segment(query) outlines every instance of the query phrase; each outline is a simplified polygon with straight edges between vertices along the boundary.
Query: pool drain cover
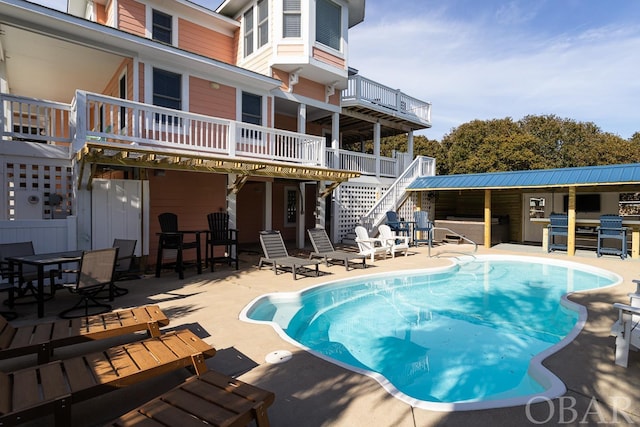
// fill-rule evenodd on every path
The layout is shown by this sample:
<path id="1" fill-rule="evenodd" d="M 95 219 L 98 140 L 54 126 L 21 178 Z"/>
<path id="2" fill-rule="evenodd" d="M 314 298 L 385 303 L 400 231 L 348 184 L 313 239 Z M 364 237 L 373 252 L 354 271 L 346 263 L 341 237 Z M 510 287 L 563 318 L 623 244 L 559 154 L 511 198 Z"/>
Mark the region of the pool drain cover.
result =
<path id="1" fill-rule="evenodd" d="M 292 352 L 285 350 L 278 350 L 268 354 L 265 358 L 267 363 L 276 364 L 283 363 L 289 361 L 292 357 Z"/>

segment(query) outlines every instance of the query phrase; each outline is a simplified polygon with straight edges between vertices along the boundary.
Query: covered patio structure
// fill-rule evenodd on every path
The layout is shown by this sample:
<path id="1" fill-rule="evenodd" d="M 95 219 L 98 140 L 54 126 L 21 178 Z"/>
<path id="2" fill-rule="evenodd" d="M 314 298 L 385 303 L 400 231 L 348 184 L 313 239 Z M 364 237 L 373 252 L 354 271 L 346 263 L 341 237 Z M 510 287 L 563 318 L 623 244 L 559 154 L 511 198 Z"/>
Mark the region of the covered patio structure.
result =
<path id="1" fill-rule="evenodd" d="M 545 252 L 548 244 L 547 227 L 549 214 L 553 212 L 566 212 L 568 217 L 567 255 L 575 255 L 577 238 L 588 236 L 587 231 L 598 225 L 600 214 L 620 214 L 624 217 L 623 225 L 631 227 L 631 256 L 635 259 L 640 258 L 640 189 L 640 164 L 613 165 L 539 170 L 517 171 L 422 177 L 417 179 L 407 187 L 407 191 L 427 192 L 432 203 L 431 213 L 437 224 L 438 220 L 474 219 L 482 224 L 482 244 L 488 248 L 492 246 L 492 227 L 496 225 L 495 217 L 508 218 L 508 240 L 519 243 L 529 241 L 540 242 Z M 536 233 L 540 235 L 539 240 L 529 238 Z"/>

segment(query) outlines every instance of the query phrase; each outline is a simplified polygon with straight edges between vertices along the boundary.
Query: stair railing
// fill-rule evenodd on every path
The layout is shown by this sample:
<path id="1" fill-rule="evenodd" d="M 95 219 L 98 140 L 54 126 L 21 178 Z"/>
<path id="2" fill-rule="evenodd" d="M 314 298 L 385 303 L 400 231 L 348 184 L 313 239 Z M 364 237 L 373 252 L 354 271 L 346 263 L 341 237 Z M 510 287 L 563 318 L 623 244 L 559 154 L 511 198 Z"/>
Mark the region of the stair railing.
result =
<path id="1" fill-rule="evenodd" d="M 408 197 L 406 189 L 416 178 L 423 176 L 431 176 L 435 175 L 435 159 L 424 156 L 417 156 L 413 161 L 366 214 L 361 219 L 362 225 L 371 233 L 385 220 L 387 211 L 394 210 L 401 206 Z"/>

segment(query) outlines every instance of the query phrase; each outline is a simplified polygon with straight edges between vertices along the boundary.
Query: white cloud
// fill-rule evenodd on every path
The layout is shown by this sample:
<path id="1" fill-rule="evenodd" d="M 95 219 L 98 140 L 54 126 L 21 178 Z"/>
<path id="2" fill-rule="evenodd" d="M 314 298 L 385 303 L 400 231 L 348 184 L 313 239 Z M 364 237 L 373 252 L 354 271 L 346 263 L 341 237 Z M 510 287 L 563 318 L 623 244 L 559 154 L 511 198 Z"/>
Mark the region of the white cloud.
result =
<path id="1" fill-rule="evenodd" d="M 433 102 L 433 128 L 423 133 L 430 138 L 439 139 L 451 129 L 471 120 L 510 117 L 517 119 L 529 114 L 552 114 L 581 121 L 592 121 L 602 129 L 627 138 L 640 129 L 637 117 L 637 99 L 640 89 L 636 75 L 640 60 L 640 27 L 615 27 L 585 28 L 581 31 L 547 36 L 542 33 L 513 32 L 504 35 L 504 28 L 493 29 L 484 25 L 485 20 L 470 22 L 455 21 L 432 11 L 407 18 L 393 17 L 393 22 L 364 22 L 350 32 L 350 64 L 364 76 L 401 90 L 419 99 Z M 500 19 L 518 22 L 533 19 L 534 12 L 524 13 L 510 2 L 509 7 L 500 11 Z"/>

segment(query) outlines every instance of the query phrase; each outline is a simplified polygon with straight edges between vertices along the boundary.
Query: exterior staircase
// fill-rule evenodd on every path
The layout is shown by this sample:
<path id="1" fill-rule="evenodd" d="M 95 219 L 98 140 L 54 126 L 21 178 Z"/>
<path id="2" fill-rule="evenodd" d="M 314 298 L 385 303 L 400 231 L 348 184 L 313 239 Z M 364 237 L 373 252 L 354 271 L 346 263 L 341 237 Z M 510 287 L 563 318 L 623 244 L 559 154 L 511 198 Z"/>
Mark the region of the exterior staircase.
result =
<path id="1" fill-rule="evenodd" d="M 390 210 L 397 210 L 404 202 L 409 197 L 405 189 L 417 178 L 423 176 L 435 176 L 435 159 L 424 156 L 417 156 L 413 161 L 376 203 L 361 219 L 362 225 L 367 229 L 370 234 L 381 224 L 386 220 L 386 212 Z"/>

